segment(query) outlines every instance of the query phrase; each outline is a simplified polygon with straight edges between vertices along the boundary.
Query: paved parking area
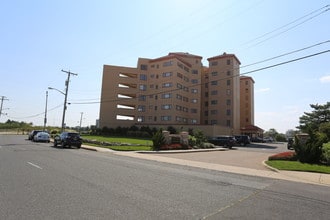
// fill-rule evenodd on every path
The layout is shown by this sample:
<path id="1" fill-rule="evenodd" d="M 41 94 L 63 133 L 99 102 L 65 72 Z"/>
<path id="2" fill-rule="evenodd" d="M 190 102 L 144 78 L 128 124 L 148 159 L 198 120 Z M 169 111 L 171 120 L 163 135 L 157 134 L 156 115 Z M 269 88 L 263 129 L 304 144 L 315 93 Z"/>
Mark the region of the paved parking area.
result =
<path id="1" fill-rule="evenodd" d="M 184 153 L 175 153 L 165 154 L 167 153 L 158 154 L 157 156 L 174 158 L 179 159 L 194 161 L 208 163 L 226 165 L 255 169 L 260 170 L 269 170 L 262 163 L 263 161 L 268 159 L 269 156 L 275 154 L 268 152 L 259 152 L 242 150 L 240 147 L 239 149 L 235 149 L 222 151 L 200 152 Z"/>

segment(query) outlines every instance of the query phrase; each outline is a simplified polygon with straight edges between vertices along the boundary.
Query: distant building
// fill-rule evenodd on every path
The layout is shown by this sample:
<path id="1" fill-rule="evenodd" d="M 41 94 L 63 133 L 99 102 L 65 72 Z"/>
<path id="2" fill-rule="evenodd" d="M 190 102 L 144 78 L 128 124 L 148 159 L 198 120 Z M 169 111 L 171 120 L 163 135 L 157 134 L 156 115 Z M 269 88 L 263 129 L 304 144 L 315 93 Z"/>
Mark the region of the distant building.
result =
<path id="1" fill-rule="evenodd" d="M 100 113 L 99 126 L 112 128 L 121 127 L 139 126 L 162 127 L 173 126 L 180 129 L 195 128 L 203 130 L 207 135 L 226 134 L 241 134 L 241 127 L 250 124 L 254 124 L 254 80 L 250 77 L 239 77 L 240 62 L 234 54 L 224 54 L 206 59 L 209 63 L 208 67 L 202 66 L 202 56 L 178 52 L 180 53 L 170 53 L 165 56 L 153 59 L 138 58 L 137 68 L 108 65 L 104 65 L 103 72 Z"/>

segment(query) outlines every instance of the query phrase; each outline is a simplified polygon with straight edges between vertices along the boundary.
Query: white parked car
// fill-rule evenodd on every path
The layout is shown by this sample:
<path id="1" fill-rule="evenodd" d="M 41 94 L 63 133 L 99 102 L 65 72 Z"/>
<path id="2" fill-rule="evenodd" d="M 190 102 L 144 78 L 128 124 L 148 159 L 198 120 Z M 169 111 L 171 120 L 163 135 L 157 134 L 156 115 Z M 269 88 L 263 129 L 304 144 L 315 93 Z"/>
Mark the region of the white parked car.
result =
<path id="1" fill-rule="evenodd" d="M 49 144 L 50 140 L 50 135 L 46 132 L 38 132 L 34 137 L 33 141 L 38 142 L 48 142 Z"/>

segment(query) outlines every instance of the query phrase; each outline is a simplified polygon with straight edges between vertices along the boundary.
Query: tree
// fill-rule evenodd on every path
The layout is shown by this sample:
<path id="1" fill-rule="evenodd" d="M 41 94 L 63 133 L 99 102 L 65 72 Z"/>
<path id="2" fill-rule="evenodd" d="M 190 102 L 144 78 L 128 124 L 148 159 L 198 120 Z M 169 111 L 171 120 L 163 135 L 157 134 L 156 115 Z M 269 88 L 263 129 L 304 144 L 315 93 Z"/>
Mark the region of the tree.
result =
<path id="1" fill-rule="evenodd" d="M 301 116 L 299 121 L 300 125 L 297 128 L 301 129 L 302 132 L 308 133 L 309 137 L 306 143 L 300 143 L 300 139 L 296 138 L 294 146 L 298 159 L 302 162 L 312 163 L 316 163 L 320 162 L 322 154 L 322 148 L 323 144 L 329 142 L 330 120 L 330 102 L 326 102 L 328 103 L 324 105 L 314 104 L 309 105 L 315 110 L 309 113 L 305 112 L 303 116 Z"/>
<path id="2" fill-rule="evenodd" d="M 270 129 L 264 133 L 264 136 L 272 137 L 273 139 L 274 141 L 276 136 L 278 134 L 280 134 L 275 130 L 277 129 L 272 128 Z"/>
<path id="3" fill-rule="evenodd" d="M 314 109 L 312 112 L 304 112 L 304 115 L 299 118 L 299 121 L 300 125 L 296 128 L 298 128 L 302 131 L 307 133 L 309 129 L 313 129 L 311 130 L 314 131 L 318 130 L 321 124 L 324 123 L 330 122 L 330 102 L 325 103 L 327 104 L 321 105 L 317 104 L 313 104 L 309 105 Z"/>
<path id="4" fill-rule="evenodd" d="M 154 134 L 152 138 L 153 146 L 152 145 L 153 150 L 160 150 L 161 146 L 165 144 L 165 139 L 162 132 L 162 129 L 159 130 Z"/>

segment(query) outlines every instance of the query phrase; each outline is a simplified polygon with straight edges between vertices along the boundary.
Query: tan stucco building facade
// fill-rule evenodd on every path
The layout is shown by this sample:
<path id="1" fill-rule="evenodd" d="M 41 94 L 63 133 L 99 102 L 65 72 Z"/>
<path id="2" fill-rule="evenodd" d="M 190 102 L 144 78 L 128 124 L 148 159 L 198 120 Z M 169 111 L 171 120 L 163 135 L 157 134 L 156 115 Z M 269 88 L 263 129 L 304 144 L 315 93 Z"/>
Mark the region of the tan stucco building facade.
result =
<path id="1" fill-rule="evenodd" d="M 202 56 L 185 53 L 170 53 L 165 56 L 153 59 L 142 58 L 138 59 L 137 67 L 125 67 L 109 65 L 104 65 L 103 72 L 100 113 L 99 123 L 101 128 L 105 126 L 109 128 L 137 126 L 163 127 L 172 126 L 180 130 L 186 130 L 190 128 L 203 130 L 206 135 L 231 134 L 240 134 L 242 125 L 254 124 L 254 80 L 250 77 L 240 77 L 240 60 L 233 54 L 224 54 L 206 59 L 209 63 L 208 67 L 202 65 Z"/>

